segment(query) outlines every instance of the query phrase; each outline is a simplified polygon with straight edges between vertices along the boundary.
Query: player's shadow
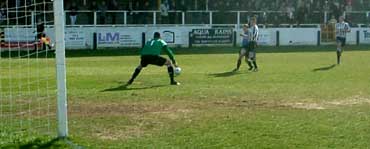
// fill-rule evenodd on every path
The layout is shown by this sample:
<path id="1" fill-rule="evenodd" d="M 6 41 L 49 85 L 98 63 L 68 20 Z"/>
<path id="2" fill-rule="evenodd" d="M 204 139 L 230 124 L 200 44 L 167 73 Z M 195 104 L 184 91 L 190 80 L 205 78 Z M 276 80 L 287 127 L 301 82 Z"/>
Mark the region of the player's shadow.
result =
<path id="1" fill-rule="evenodd" d="M 106 89 L 100 92 L 106 92 L 121 91 L 139 90 L 143 90 L 148 89 L 158 88 L 167 86 L 169 85 L 155 85 L 143 87 L 134 87 L 128 86 L 125 84 L 126 85 L 122 85 L 112 88 Z"/>
<path id="2" fill-rule="evenodd" d="M 315 72 L 324 71 L 328 71 L 336 67 L 336 66 L 334 63 L 333 65 L 322 67 L 313 69 L 312 71 Z"/>
<path id="3" fill-rule="evenodd" d="M 230 77 L 235 75 L 239 75 L 240 73 L 236 71 L 230 71 L 226 72 L 218 73 L 209 74 L 207 75 L 214 77 Z"/>
<path id="4" fill-rule="evenodd" d="M 2 146 L 5 148 L 17 148 L 21 149 L 38 148 L 51 148 L 53 147 L 58 148 L 58 141 L 61 139 L 56 138 L 48 141 L 41 141 L 41 139 L 36 139 L 31 141 L 24 144 L 18 145 L 12 145 Z"/>

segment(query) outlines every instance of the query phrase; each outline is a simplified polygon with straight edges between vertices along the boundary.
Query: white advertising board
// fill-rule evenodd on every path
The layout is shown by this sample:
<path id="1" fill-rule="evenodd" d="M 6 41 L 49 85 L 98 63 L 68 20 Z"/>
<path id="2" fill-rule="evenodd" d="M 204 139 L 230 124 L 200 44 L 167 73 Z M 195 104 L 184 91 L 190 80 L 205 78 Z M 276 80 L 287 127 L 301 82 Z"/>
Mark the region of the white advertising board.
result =
<path id="1" fill-rule="evenodd" d="M 279 28 L 275 30 L 278 30 L 280 34 L 280 45 L 317 45 L 318 37 L 318 31 L 321 29 L 317 28 Z"/>
<path id="2" fill-rule="evenodd" d="M 108 48 L 134 47 L 139 49 L 142 45 L 142 33 L 146 34 L 146 40 L 150 40 L 153 36 L 154 32 L 160 32 L 164 40 L 168 42 L 169 46 L 184 47 L 189 47 L 189 33 L 194 29 L 210 29 L 206 26 L 190 26 L 188 27 L 183 26 L 179 27 L 86 27 L 66 28 L 65 32 L 66 48 L 69 49 L 93 49 L 93 36 L 95 32 L 97 36 L 97 47 L 101 49 Z M 265 45 L 272 46 L 276 45 L 276 32 L 279 31 L 280 35 L 279 41 L 280 45 L 316 45 L 320 28 L 260 28 L 259 43 L 261 45 Z M 31 28 L 7 28 L 4 29 L 6 41 L 15 42 L 33 42 L 36 36 L 35 29 Z M 359 39 L 361 44 L 370 44 L 370 28 L 352 28 L 352 31 L 347 36 L 347 44 L 356 44 L 358 30 L 360 32 Z M 54 41 L 54 28 L 46 28 L 46 34 Z M 237 33 L 237 45 L 241 45 L 241 37 L 239 36 L 242 30 L 238 28 Z"/>
<path id="3" fill-rule="evenodd" d="M 36 35 L 37 35 L 34 28 L 6 28 L 4 29 L 5 37 L 5 41 L 10 42 L 31 42 L 35 41 Z"/>
<path id="4" fill-rule="evenodd" d="M 67 28 L 65 31 L 65 36 L 66 48 L 71 49 L 88 48 L 92 47 L 90 43 L 88 43 L 88 37 L 87 32 L 78 28 Z"/>
<path id="5" fill-rule="evenodd" d="M 142 32 L 139 30 L 130 30 L 122 28 L 118 29 L 119 28 L 115 29 L 113 28 L 111 29 L 108 28 L 104 29 L 99 29 L 97 32 L 97 47 L 100 48 L 108 48 L 127 47 L 140 47 L 142 43 Z"/>
<path id="6" fill-rule="evenodd" d="M 370 29 L 362 29 L 364 30 L 360 30 L 360 43 L 363 44 L 370 44 Z"/>
<path id="7" fill-rule="evenodd" d="M 191 32 L 192 28 L 186 27 L 173 27 L 161 28 L 157 27 L 159 28 L 147 28 L 146 33 L 146 39 L 147 41 L 153 38 L 154 33 L 157 32 L 161 33 L 161 36 L 163 40 L 167 42 L 169 46 L 176 46 L 187 47 L 189 42 L 189 32 Z"/>

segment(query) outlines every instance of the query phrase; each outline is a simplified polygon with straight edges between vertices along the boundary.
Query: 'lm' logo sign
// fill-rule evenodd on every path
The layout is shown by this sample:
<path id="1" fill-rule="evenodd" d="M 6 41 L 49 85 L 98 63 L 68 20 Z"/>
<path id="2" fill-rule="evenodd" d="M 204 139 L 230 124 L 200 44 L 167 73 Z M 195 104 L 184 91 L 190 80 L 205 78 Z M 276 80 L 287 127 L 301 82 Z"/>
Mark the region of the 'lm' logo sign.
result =
<path id="1" fill-rule="evenodd" d="M 117 32 L 113 33 L 109 32 L 104 34 L 103 33 L 99 33 L 98 36 L 98 42 L 101 44 L 110 44 L 119 43 L 120 38 L 120 34 Z"/>

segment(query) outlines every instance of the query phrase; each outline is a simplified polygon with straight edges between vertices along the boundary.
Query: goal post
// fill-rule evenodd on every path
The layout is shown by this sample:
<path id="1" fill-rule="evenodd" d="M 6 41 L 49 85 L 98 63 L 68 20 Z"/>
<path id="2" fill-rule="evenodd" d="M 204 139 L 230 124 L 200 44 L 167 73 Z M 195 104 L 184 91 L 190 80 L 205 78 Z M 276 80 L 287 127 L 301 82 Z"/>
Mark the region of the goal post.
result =
<path id="1" fill-rule="evenodd" d="M 54 11 L 54 27 L 55 31 L 56 51 L 56 58 L 57 80 L 57 107 L 58 133 L 58 137 L 60 138 L 64 138 L 68 136 L 68 127 L 67 104 L 67 96 L 66 79 L 66 75 L 65 52 L 65 32 L 64 30 L 65 26 L 64 5 L 63 0 L 54 0 L 54 5 L 53 3 Z"/>

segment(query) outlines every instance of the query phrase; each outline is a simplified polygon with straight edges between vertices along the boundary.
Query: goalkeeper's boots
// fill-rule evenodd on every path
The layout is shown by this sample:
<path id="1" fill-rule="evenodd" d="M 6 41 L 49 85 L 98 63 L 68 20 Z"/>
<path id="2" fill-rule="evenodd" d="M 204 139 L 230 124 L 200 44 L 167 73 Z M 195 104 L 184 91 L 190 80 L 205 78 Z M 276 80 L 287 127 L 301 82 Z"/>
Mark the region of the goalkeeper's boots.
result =
<path id="1" fill-rule="evenodd" d="M 171 85 L 182 85 L 180 83 L 176 81 L 173 81 L 172 80 Z"/>
<path id="2" fill-rule="evenodd" d="M 126 86 L 127 84 L 127 86 L 132 84 L 134 80 L 131 79 L 127 82 Z"/>

